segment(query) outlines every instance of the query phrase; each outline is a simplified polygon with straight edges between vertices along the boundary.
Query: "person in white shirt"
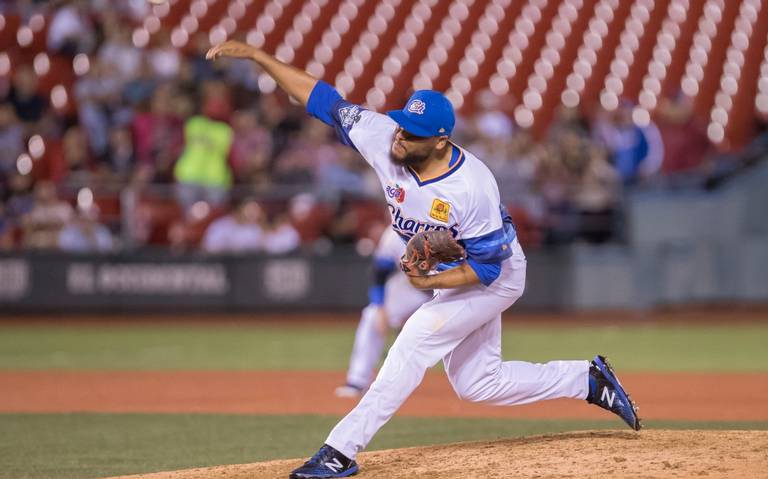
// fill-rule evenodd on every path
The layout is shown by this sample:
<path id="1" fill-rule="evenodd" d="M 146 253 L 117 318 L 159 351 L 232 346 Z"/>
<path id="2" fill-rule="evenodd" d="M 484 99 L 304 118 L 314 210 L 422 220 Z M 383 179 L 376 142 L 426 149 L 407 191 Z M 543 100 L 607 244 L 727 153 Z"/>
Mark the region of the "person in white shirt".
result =
<path id="1" fill-rule="evenodd" d="M 262 224 L 264 216 L 261 207 L 255 200 L 248 198 L 239 203 L 233 212 L 212 222 L 207 229 L 202 240 L 202 248 L 208 253 L 239 253 L 260 251 L 263 247 L 263 241 L 264 233 Z"/>
<path id="2" fill-rule="evenodd" d="M 301 239 L 299 234 L 286 215 L 280 215 L 272 221 L 265 232 L 263 244 L 265 253 L 278 255 L 287 253 L 296 250 L 300 245 Z"/>
<path id="3" fill-rule="evenodd" d="M 114 243 L 112 235 L 106 226 L 98 222 L 99 210 L 97 206 L 94 205 L 86 209 L 78 208 L 78 213 L 73 220 L 66 225 L 60 232 L 58 238 L 59 248 L 63 251 L 75 253 L 105 253 L 113 251 L 114 247 Z"/>

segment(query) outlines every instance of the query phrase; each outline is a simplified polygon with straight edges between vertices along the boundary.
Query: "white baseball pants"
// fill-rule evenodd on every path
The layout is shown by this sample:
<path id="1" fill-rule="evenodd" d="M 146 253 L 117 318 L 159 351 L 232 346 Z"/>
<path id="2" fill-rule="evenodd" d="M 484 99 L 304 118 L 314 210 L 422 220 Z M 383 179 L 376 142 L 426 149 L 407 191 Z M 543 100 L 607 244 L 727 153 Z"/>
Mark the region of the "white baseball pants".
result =
<path id="1" fill-rule="evenodd" d="M 377 306 L 369 305 L 362 312 L 360 322 L 356 331 L 346 382 L 363 389 L 370 385 L 374 377 L 374 373 L 383 352 L 386 339 L 386 332 L 381 332 L 376 323 L 378 318 Z M 412 286 L 404 273 L 396 272 L 387 281 L 385 287 L 385 300 L 383 306 L 386 315 L 389 328 L 395 329 L 401 327 L 406 320 L 423 304 L 431 299 L 433 295 L 431 291 L 418 290 Z"/>
<path id="2" fill-rule="evenodd" d="M 501 276 L 489 288 L 481 285 L 454 289 L 438 290 L 433 299 L 421 306 L 406 322 L 370 388 L 353 410 L 337 424 L 325 442 L 352 459 L 365 448 L 375 434 L 392 416 L 421 382 L 426 371 L 442 358 L 451 384 L 460 398 L 497 405 L 514 405 L 549 399 L 564 398 L 585 399 L 588 391 L 588 361 L 554 361 L 543 364 L 501 360 L 501 313 L 514 303 L 522 294 L 525 282 L 525 258 L 519 245 L 515 241 L 513 257 L 503 263 Z"/>

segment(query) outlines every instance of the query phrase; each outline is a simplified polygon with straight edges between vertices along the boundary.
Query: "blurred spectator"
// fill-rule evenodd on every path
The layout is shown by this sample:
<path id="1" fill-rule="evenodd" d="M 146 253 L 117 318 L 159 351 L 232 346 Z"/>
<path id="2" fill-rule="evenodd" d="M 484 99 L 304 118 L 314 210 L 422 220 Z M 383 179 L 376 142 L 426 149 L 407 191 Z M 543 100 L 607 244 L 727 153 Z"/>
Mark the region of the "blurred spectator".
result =
<path id="1" fill-rule="evenodd" d="M 661 98 L 657 112 L 656 119 L 664 146 L 664 159 L 661 169 L 665 175 L 693 172 L 699 168 L 711 147 L 706 132 L 706 125 L 694 115 L 690 98 L 683 94 L 679 94 L 673 99 Z"/>
<path id="2" fill-rule="evenodd" d="M 300 193 L 289 200 L 288 212 L 291 223 L 300 235 L 302 244 L 310 244 L 314 243 L 327 235 L 327 230 L 333 218 L 333 211 L 327 204 L 320 202 L 312 193 Z"/>
<path id="3" fill-rule="evenodd" d="M 149 103 L 157 86 L 158 80 L 154 77 L 148 61 L 146 57 L 142 55 L 137 69 L 134 73 L 132 79 L 125 83 L 123 90 L 123 96 L 129 107 L 142 108 L 143 105 Z"/>
<path id="4" fill-rule="evenodd" d="M 349 194 L 361 196 L 369 196 L 377 194 L 380 190 L 378 184 L 372 192 L 368 183 L 365 179 L 365 175 L 370 169 L 354 150 L 340 145 L 332 145 L 335 152 L 333 160 L 325 161 L 318 161 L 317 170 L 317 183 L 321 191 L 327 191 L 339 194 Z M 314 160 L 322 160 L 321 155 Z"/>
<path id="5" fill-rule="evenodd" d="M 90 18 L 89 6 L 87 0 L 67 0 L 62 2 L 53 15 L 48 31 L 47 41 L 49 50 L 71 56 L 80 53 L 87 53 L 92 51 L 96 43 L 96 37 L 93 23 Z"/>
<path id="6" fill-rule="evenodd" d="M 478 93 L 477 98 L 478 110 L 474 117 L 474 125 L 476 129 L 487 137 L 495 139 L 508 138 L 513 134 L 514 125 L 510 117 L 501 110 L 502 99 L 491 91 L 486 89 Z"/>
<path id="7" fill-rule="evenodd" d="M 595 122 L 594 135 L 596 141 L 606 149 L 609 155 L 609 160 L 614 166 L 625 184 L 635 183 L 643 174 L 649 175 L 658 170 L 663 158 L 663 148 L 660 137 L 654 124 L 650 124 L 644 128 L 637 126 L 632 119 L 633 104 L 623 99 L 618 108 L 612 111 L 601 110 Z"/>
<path id="8" fill-rule="evenodd" d="M 325 125 L 318 121 L 307 121 L 301 131 L 290 140 L 285 149 L 276 157 L 273 172 L 273 177 L 276 183 L 284 185 L 310 185 L 314 183 L 317 177 L 317 170 L 324 168 L 331 164 L 335 163 L 339 153 L 336 142 L 332 143 L 329 136 L 330 131 Z"/>
<path id="9" fill-rule="evenodd" d="M 120 24 L 117 18 L 115 22 L 104 26 L 104 33 L 106 37 L 104 42 L 99 49 L 97 58 L 92 61 L 96 61 L 105 67 L 115 72 L 125 83 L 135 78 L 139 74 L 143 60 L 141 51 L 132 44 L 131 37 L 131 31 L 128 26 Z"/>
<path id="10" fill-rule="evenodd" d="M 301 240 L 299 233 L 292 225 L 287 215 L 278 215 L 273 222 L 266 227 L 265 234 L 263 240 L 263 248 L 267 253 L 274 254 L 284 254 L 295 250 L 300 246 Z"/>
<path id="11" fill-rule="evenodd" d="M 98 222 L 99 210 L 95 205 L 88 208 L 78 209 L 77 213 L 67 225 L 60 232 L 58 238 L 58 245 L 60 249 L 64 251 L 78 253 L 109 252 L 114 248 L 112 236 L 107 227 Z"/>
<path id="12" fill-rule="evenodd" d="M 156 35 L 156 46 L 150 49 L 147 54 L 151 68 L 155 75 L 162 79 L 171 79 L 178 76 L 181 68 L 182 58 L 180 52 L 171 43 L 170 32 L 166 29 L 161 29 Z"/>
<path id="13" fill-rule="evenodd" d="M 110 131 L 108 155 L 110 166 L 113 172 L 123 179 L 128 179 L 134 167 L 135 161 L 134 147 L 130 130 L 127 128 L 115 128 Z"/>
<path id="14" fill-rule="evenodd" d="M 13 234 L 14 230 L 13 225 L 9 218 L 5 214 L 5 207 L 4 203 L 0 201 L 0 251 L 7 251 L 13 249 L 14 245 L 14 239 Z"/>
<path id="15" fill-rule="evenodd" d="M 621 184 L 621 179 L 618 173 L 608 162 L 605 150 L 597 145 L 588 145 L 588 161 L 581 166 L 572 165 L 575 183 L 575 187 L 571 199 L 579 216 L 578 238 L 593 243 L 602 243 L 616 238 L 616 220 Z"/>
<path id="16" fill-rule="evenodd" d="M 2 193 L 4 180 L 10 172 L 15 170 L 18 156 L 23 153 L 25 148 L 24 141 L 24 129 L 16 116 L 13 106 L 7 102 L 0 104 L 0 193 Z"/>
<path id="17" fill-rule="evenodd" d="M 260 120 L 265 128 L 272 133 L 273 157 L 278 156 L 287 145 L 296 135 L 302 129 L 302 125 L 308 121 L 303 115 L 292 114 L 291 108 L 286 99 L 278 93 L 260 95 L 259 100 L 258 107 L 261 114 Z"/>
<path id="18" fill-rule="evenodd" d="M 268 174 L 269 163 L 272 147 L 272 139 L 270 133 L 260 125 L 255 112 L 251 110 L 241 110 L 234 113 L 232 121 L 234 132 L 234 137 L 231 150 L 230 161 L 236 182 L 243 184 L 259 184 L 262 175 Z"/>
<path id="19" fill-rule="evenodd" d="M 558 142 L 561 135 L 568 131 L 574 132 L 580 136 L 587 138 L 590 134 L 590 130 L 588 122 L 583 116 L 577 107 L 567 107 L 564 105 L 559 105 L 555 111 L 554 118 L 548 129 L 548 137 L 550 141 Z"/>
<path id="20" fill-rule="evenodd" d="M 166 84 L 157 88 L 153 94 L 149 110 L 136 113 L 132 126 L 136 160 L 142 171 L 148 172 L 149 180 L 170 181 L 172 167 L 182 148 L 183 142 L 183 124 L 181 119 L 174 114 L 173 109 L 174 93 L 171 85 Z"/>
<path id="21" fill-rule="evenodd" d="M 249 198 L 240 202 L 232 213 L 222 217 L 212 222 L 206 231 L 202 241 L 202 248 L 209 253 L 237 253 L 257 251 L 263 249 L 264 233 L 263 225 L 264 217 L 261 207 L 255 200 Z"/>
<path id="22" fill-rule="evenodd" d="M 518 130 L 504 146 L 503 154 L 499 156 L 502 160 L 489 166 L 497 179 L 502 203 L 526 212 L 528 217 L 539 222 L 544 216 L 544 204 L 537 185 L 539 164 L 543 153 L 543 147 L 535 143 L 528 130 Z"/>
<path id="23" fill-rule="evenodd" d="M 89 151 L 89 147 L 83 129 L 78 126 L 72 126 L 66 132 L 58 145 L 53 142 L 50 146 L 51 151 L 48 165 L 49 169 L 47 178 L 58 184 L 65 183 L 70 186 L 79 187 L 90 183 L 93 165 Z"/>
<path id="24" fill-rule="evenodd" d="M 216 69 L 215 64 L 204 57 L 211 45 L 207 33 L 203 31 L 197 31 L 192 38 L 192 44 L 194 49 L 193 53 L 189 59 L 189 65 L 191 69 L 192 77 L 196 84 L 216 79 L 218 75 Z M 250 70 L 256 70 L 250 62 L 247 62 Z"/>
<path id="25" fill-rule="evenodd" d="M 33 179 L 31 174 L 23 175 L 16 171 L 12 171 L 7 180 L 7 200 L 5 206 L 5 214 L 7 219 L 17 224 L 19 224 L 23 216 L 31 211 L 34 205 L 33 184 Z"/>
<path id="26" fill-rule="evenodd" d="M 618 205 L 620 180 L 616 171 L 607 163 L 605 150 L 596 145 L 592 144 L 575 130 L 563 130 L 558 143 L 549 150 L 541 164 L 542 191 L 548 208 L 547 241 L 551 243 L 561 243 L 580 239 L 592 242 L 603 242 L 613 238 L 615 231 L 614 214 Z"/>
<path id="27" fill-rule="evenodd" d="M 23 229 L 23 243 L 25 247 L 32 249 L 54 249 L 58 247 L 58 240 L 61 229 L 72 219 L 73 209 L 70 204 L 59 199 L 54 184 L 48 181 L 39 181 L 35 187 L 34 194 L 34 203 L 31 211 L 22 217 L 21 222 Z"/>
<path id="28" fill-rule="evenodd" d="M 136 23 L 140 23 L 146 19 L 151 12 L 151 3 L 145 0 L 126 0 L 118 2 L 113 2 L 110 0 L 96 0 L 98 1 L 105 2 L 114 7 L 118 12 L 120 14 L 130 19 Z"/>
<path id="29" fill-rule="evenodd" d="M 38 84 L 37 77 L 32 68 L 28 65 L 20 65 L 16 70 L 13 76 L 12 85 L 7 100 L 14 106 L 17 117 L 22 121 L 29 124 L 35 123 L 41 119 L 48 105 L 47 99 L 38 93 Z"/>
<path id="30" fill-rule="evenodd" d="M 232 129 L 225 121 L 230 114 L 230 105 L 216 89 L 211 89 L 204 100 L 201 113 L 190 118 L 184 126 L 185 148 L 174 169 L 174 175 L 177 182 L 177 197 L 186 212 L 197 201 L 203 200 L 214 206 L 222 205 L 226 201 L 229 190 L 232 184 L 232 174 L 228 161 L 234 134 Z"/>
<path id="31" fill-rule="evenodd" d="M 90 149 L 97 158 L 106 156 L 109 140 L 109 130 L 113 123 L 111 114 L 119 103 L 122 87 L 121 79 L 108 71 L 113 67 L 104 64 L 94 59 L 88 72 L 78 80 L 75 86 L 75 96 L 78 102 L 79 119 L 86 131 Z"/>

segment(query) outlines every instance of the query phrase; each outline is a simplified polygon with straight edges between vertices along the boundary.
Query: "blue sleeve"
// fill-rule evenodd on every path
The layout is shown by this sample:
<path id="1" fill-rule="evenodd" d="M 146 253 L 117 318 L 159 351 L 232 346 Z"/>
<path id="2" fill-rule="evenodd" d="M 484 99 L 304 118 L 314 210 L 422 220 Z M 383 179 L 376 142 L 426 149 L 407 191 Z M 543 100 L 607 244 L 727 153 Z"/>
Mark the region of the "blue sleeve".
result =
<path id="1" fill-rule="evenodd" d="M 476 259 L 468 258 L 467 262 L 477 275 L 483 285 L 488 286 L 496 280 L 500 274 L 501 270 L 501 262 L 489 263 L 482 263 L 475 260 Z M 460 262 L 455 262 L 451 263 L 442 263 L 437 266 L 436 271 L 441 272 L 455 268 L 461 264 Z"/>
<path id="2" fill-rule="evenodd" d="M 512 256 L 511 244 L 514 240 L 516 236 L 514 229 L 506 223 L 502 227 L 494 231 L 478 237 L 460 240 L 467 253 L 467 257 L 475 260 L 480 263 L 489 263 L 500 262 Z"/>
<path id="3" fill-rule="evenodd" d="M 510 216 L 502 205 L 499 210 L 502 217 L 502 227 L 479 237 L 464 239 L 460 241 L 464 247 L 467 254 L 467 261 L 484 285 L 488 286 L 499 276 L 501 269 L 501 262 L 512 256 L 512 243 L 516 237 L 516 232 Z"/>
<path id="4" fill-rule="evenodd" d="M 384 303 L 385 293 L 385 285 L 387 280 L 391 273 L 395 270 L 396 266 L 395 262 L 389 258 L 375 258 L 373 268 L 373 279 L 372 284 L 369 288 L 369 303 L 377 305 L 381 305 Z"/>
<path id="5" fill-rule="evenodd" d="M 381 285 L 373 285 L 369 287 L 368 295 L 369 297 L 369 303 L 375 305 L 380 306 L 384 304 L 385 292 L 385 287 Z"/>
<path id="6" fill-rule="evenodd" d="M 342 144 L 349 146 L 356 149 L 352 141 L 349 137 L 349 132 L 355 123 L 360 120 L 362 109 L 360 106 L 347 102 L 332 86 L 323 81 L 318 81 L 311 93 L 307 103 L 306 109 L 309 114 L 334 128 L 337 135 Z"/>
<path id="7" fill-rule="evenodd" d="M 491 263 L 480 263 L 470 257 L 467 262 L 477 275 L 484 286 L 489 286 L 499 277 L 501 270 L 501 262 Z"/>

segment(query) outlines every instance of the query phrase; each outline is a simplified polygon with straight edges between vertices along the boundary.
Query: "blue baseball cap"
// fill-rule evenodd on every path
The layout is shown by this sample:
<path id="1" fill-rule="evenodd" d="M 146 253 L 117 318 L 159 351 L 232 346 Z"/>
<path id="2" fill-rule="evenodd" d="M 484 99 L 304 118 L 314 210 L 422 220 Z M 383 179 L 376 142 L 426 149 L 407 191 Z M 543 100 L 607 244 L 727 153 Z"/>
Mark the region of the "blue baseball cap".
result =
<path id="1" fill-rule="evenodd" d="M 455 114 L 452 104 L 442 93 L 432 90 L 418 90 L 411 96 L 403 109 L 390 111 L 386 114 L 410 134 L 423 137 L 450 136 L 455 124 Z"/>

